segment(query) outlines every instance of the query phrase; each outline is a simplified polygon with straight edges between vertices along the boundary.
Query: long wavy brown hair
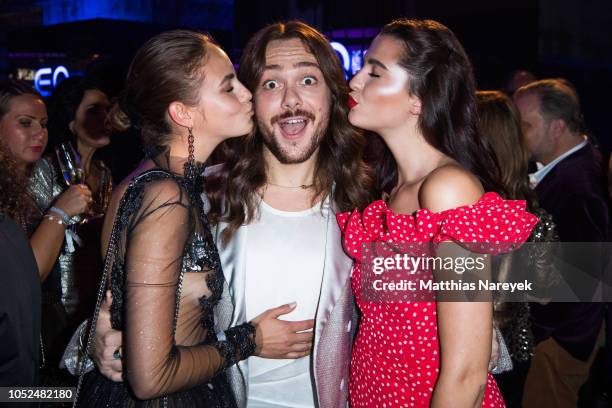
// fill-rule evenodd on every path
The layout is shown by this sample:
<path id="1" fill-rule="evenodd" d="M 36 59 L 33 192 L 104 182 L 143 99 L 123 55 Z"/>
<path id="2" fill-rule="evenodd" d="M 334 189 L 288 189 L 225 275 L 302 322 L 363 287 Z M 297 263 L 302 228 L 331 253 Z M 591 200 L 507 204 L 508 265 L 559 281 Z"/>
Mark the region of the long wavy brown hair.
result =
<path id="1" fill-rule="evenodd" d="M 403 53 L 398 62 L 410 75 L 409 92 L 420 99 L 422 106 L 418 125 L 426 141 L 432 146 L 457 162 L 480 179 L 485 191 L 493 191 L 505 196 L 504 189 L 499 177 L 499 168 L 490 147 L 485 139 L 478 134 L 477 123 L 477 112 L 475 79 L 471 63 L 463 47 L 452 31 L 440 23 L 432 20 L 417 20 L 401 18 L 385 25 L 380 34 L 391 37 L 401 42 L 403 46 Z M 385 158 L 377 164 L 377 173 L 382 175 L 382 190 L 387 191 L 397 183 L 397 164 L 388 150 Z"/>
<path id="2" fill-rule="evenodd" d="M 536 198 L 529 185 L 528 172 L 528 154 L 525 147 L 522 134 L 519 113 L 510 98 L 500 91 L 478 91 L 476 94 L 478 103 L 479 123 L 480 133 L 489 143 L 492 148 L 501 171 L 501 180 L 510 199 L 526 200 L 530 209 L 535 209 L 537 204 Z"/>
<path id="3" fill-rule="evenodd" d="M 22 225 L 29 216 L 32 209 L 31 202 L 26 191 L 28 183 L 28 177 L 18 168 L 17 164 L 8 151 L 8 150 L 0 140 L 0 216 L 5 215 Z"/>
<path id="4" fill-rule="evenodd" d="M 331 104 L 328 128 L 319 149 L 314 176 L 315 202 L 331 194 L 337 211 L 344 211 L 365 207 L 373 197 L 372 178 L 370 169 L 362 159 L 365 140 L 361 132 L 348 122 L 348 85 L 338 57 L 325 37 L 315 29 L 301 22 L 292 21 L 287 23 L 275 23 L 264 28 L 255 34 L 248 43 L 241 58 L 238 78 L 253 94 L 264 72 L 266 48 L 271 41 L 299 39 L 315 57 L 331 94 Z M 225 163 L 218 172 L 207 178 L 206 187 L 211 204 L 209 219 L 213 225 L 221 221 L 229 223 L 222 235 L 223 242 L 227 242 L 238 228 L 254 219 L 259 200 L 257 193 L 266 183 L 266 168 L 263 154 L 264 144 L 262 134 L 256 129 L 252 134 L 240 139 L 226 142 L 222 147 Z"/>
<path id="5" fill-rule="evenodd" d="M 23 226 L 27 220 L 31 217 L 34 211 L 34 205 L 31 199 L 28 195 L 27 190 L 29 183 L 29 177 L 34 164 L 27 166 L 25 174 L 19 167 L 8 147 L 3 140 L 3 135 L 0 133 L 0 213 L 4 214 Z M 41 96 L 29 85 L 23 81 L 11 80 L 0 82 L 0 121 L 8 113 L 11 107 L 11 102 L 13 98 L 23 95 L 33 95 L 43 100 Z"/>

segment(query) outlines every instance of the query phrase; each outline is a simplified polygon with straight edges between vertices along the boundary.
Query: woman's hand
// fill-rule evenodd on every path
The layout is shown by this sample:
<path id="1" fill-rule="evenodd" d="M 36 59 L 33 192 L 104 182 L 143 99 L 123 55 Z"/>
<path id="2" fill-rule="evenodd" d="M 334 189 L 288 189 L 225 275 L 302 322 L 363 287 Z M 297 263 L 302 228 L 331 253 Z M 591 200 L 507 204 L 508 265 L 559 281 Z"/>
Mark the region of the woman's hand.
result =
<path id="1" fill-rule="evenodd" d="M 300 321 L 285 321 L 277 318 L 283 315 L 292 312 L 295 308 L 297 304 L 293 303 L 280 306 L 263 312 L 252 321 L 256 328 L 256 348 L 255 355 L 265 358 L 276 359 L 294 359 L 304 357 L 309 355 L 312 347 L 314 320 L 312 319 Z"/>
<path id="2" fill-rule="evenodd" d="M 122 332 L 115 330 L 111 327 L 110 314 L 110 308 L 112 301 L 111 291 L 107 291 L 105 299 L 101 305 L 100 312 L 96 324 L 96 328 L 93 343 L 94 344 L 92 357 L 98 369 L 102 375 L 111 380 L 117 382 L 122 381 L 122 364 L 120 351 L 122 344 Z"/>
<path id="3" fill-rule="evenodd" d="M 52 220 L 45 216 L 30 237 L 30 243 L 35 256 L 39 271 L 41 282 L 44 282 L 56 263 L 64 242 L 64 236 L 66 225 Z M 74 185 L 60 195 L 54 203 L 55 207 L 64 212 L 70 217 L 83 213 L 87 210 L 92 202 L 92 194 L 89 188 L 84 185 Z M 62 213 L 61 219 L 66 218 Z"/>
<path id="4" fill-rule="evenodd" d="M 56 199 L 54 206 L 62 210 L 71 217 L 84 213 L 88 210 L 92 202 L 93 202 L 91 190 L 84 183 L 71 186 Z"/>

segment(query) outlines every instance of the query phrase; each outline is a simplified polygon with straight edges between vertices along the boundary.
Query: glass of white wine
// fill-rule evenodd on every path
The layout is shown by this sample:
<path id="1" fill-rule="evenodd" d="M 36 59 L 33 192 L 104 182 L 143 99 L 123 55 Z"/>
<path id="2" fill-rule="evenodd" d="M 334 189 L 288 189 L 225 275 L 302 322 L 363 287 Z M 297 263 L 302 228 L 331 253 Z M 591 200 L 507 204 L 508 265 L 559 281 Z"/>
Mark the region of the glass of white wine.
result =
<path id="1" fill-rule="evenodd" d="M 67 186 L 70 186 L 84 183 L 84 172 L 81 166 L 81 162 L 79 154 L 70 142 L 64 142 L 55 147 L 55 150 L 58 161 L 59 167 L 62 173 L 62 177 Z M 82 224 L 88 222 L 90 214 L 79 215 L 81 225 Z"/>
<path id="2" fill-rule="evenodd" d="M 55 148 L 59 166 L 65 183 L 70 186 L 84 183 L 84 173 L 81 164 L 80 157 L 70 142 L 63 142 Z"/>

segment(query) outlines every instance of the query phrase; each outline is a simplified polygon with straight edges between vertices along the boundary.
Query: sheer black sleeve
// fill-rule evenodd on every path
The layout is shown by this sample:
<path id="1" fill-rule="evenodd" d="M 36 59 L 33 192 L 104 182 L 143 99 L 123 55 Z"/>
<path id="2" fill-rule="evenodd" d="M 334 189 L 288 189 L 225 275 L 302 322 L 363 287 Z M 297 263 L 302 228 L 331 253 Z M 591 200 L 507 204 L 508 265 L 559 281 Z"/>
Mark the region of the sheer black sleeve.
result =
<path id="1" fill-rule="evenodd" d="M 183 281 L 183 260 L 196 225 L 197 211 L 193 212 L 188 195 L 177 180 L 166 179 L 148 183 L 142 194 L 142 204 L 129 223 L 125 237 L 125 279 L 123 303 L 124 352 L 126 378 L 137 398 L 148 399 L 189 388 L 206 381 L 228 366 L 251 355 L 255 349 L 253 325 L 247 324 L 229 329 L 225 334 L 226 339 L 189 346 L 176 345 L 175 331 L 181 285 Z"/>

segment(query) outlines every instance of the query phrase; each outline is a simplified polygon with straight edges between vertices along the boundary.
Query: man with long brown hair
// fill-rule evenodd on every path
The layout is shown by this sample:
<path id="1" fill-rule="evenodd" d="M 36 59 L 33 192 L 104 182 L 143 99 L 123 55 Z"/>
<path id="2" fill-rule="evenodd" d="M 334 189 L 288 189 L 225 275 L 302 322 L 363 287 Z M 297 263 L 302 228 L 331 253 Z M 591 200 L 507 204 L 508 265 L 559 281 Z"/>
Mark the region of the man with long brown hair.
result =
<path id="1" fill-rule="evenodd" d="M 230 284 L 234 308 L 230 325 L 249 320 L 270 306 L 295 301 L 298 306 L 284 319 L 291 320 L 315 319 L 312 356 L 293 360 L 274 360 L 255 357 L 231 370 L 235 386 L 247 379 L 248 393 L 243 397 L 246 387 L 234 386 L 239 400 L 248 401 L 248 407 L 309 406 L 345 406 L 348 392 L 348 368 L 355 314 L 349 279 L 351 262 L 342 249 L 339 230 L 334 217 L 336 211 L 362 208 L 370 201 L 372 191 L 369 171 L 362 159 L 363 137 L 348 121 L 348 89 L 339 60 L 326 39 L 313 28 L 298 22 L 272 24 L 256 33 L 245 48 L 238 74 L 240 80 L 253 92 L 257 130 L 240 142 L 228 147 L 226 165 L 210 179 L 207 188 L 211 204 L 210 221 L 216 224 L 225 276 Z"/>
<path id="2" fill-rule="evenodd" d="M 254 133 L 233 144 L 225 146 L 225 164 L 209 171 L 206 190 L 210 203 L 209 219 L 216 228 L 216 236 L 227 285 L 224 297 L 216 309 L 216 330 L 221 333 L 228 327 L 249 321 L 262 311 L 291 302 L 293 306 L 281 311 L 291 323 L 280 321 L 285 334 L 265 341 L 286 349 L 288 343 L 303 342 L 303 352 L 253 357 L 228 370 L 238 405 L 253 407 L 337 407 L 346 406 L 348 391 L 348 368 L 356 315 L 350 283 L 351 259 L 344 253 L 334 213 L 365 207 L 373 197 L 372 179 L 368 168 L 361 158 L 365 139 L 348 121 L 348 87 L 337 55 L 323 35 L 303 22 L 271 24 L 256 33 L 245 48 L 237 76 L 252 91 L 258 128 Z M 98 324 L 94 357 L 102 374 L 116 380 L 121 377 L 119 359 L 120 335 L 108 329 L 102 330 Z"/>

